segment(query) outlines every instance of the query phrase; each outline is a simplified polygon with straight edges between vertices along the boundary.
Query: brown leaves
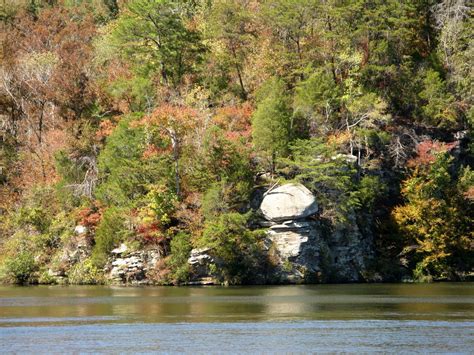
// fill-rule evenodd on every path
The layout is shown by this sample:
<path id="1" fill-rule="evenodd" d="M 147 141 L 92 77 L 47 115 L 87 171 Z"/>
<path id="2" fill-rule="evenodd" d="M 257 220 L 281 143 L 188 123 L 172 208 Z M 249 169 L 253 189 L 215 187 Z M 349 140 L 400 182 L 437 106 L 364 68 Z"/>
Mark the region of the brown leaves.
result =
<path id="1" fill-rule="evenodd" d="M 13 112 L 9 119 L 17 128 L 14 135 L 21 144 L 19 148 L 20 158 L 17 168 L 19 177 L 12 181 L 14 185 L 26 188 L 37 183 L 51 183 L 57 180 L 54 159 L 55 153 L 66 146 L 68 138 L 66 120 L 81 119 L 84 111 L 94 102 L 94 93 L 91 88 L 89 64 L 92 57 L 92 39 L 96 31 L 92 16 L 81 13 L 78 9 L 57 6 L 42 9 L 36 18 L 25 12 L 19 12 L 6 31 L 2 64 L 0 72 L 0 93 L 9 99 Z"/>
<path id="2" fill-rule="evenodd" d="M 88 67 L 91 60 L 92 52 L 91 42 L 95 32 L 95 26 L 92 18 L 81 14 L 77 10 L 55 7 L 42 10 L 36 20 L 25 13 L 20 13 L 14 21 L 14 25 L 6 35 L 5 48 L 5 61 L 9 65 L 3 73 L 3 86 L 22 109 L 24 114 L 38 116 L 43 113 L 43 106 L 47 103 L 51 104 L 62 117 L 68 119 L 73 118 L 78 119 L 87 106 L 91 104 L 94 95 L 89 86 L 89 71 Z"/>

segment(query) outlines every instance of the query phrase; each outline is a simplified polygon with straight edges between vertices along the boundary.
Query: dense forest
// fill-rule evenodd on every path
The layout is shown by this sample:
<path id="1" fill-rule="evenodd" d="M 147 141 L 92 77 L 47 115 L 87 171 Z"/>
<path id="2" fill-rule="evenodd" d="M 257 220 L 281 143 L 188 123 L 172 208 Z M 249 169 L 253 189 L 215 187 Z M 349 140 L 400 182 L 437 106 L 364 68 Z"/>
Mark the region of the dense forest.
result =
<path id="1" fill-rule="evenodd" d="M 320 210 L 315 217 L 328 233 L 355 223 L 372 239 L 371 268 L 381 276 L 367 280 L 399 281 L 404 277 L 419 281 L 467 279 L 473 275 L 473 216 L 474 184 L 472 127 L 474 123 L 473 94 L 474 23 L 472 2 L 465 0 L 15 0 L 0 3 L 1 30 L 0 73 L 0 278 L 7 283 L 56 283 L 52 270 L 62 269 L 68 283 L 102 283 L 111 251 L 123 243 L 131 250 L 159 250 L 160 257 L 147 276 L 157 284 L 186 284 L 190 277 L 189 255 L 193 248 L 209 248 L 220 262 L 218 272 L 223 283 L 250 283 L 257 270 L 271 266 L 272 259 L 262 260 L 265 232 L 257 223 L 259 212 L 254 202 L 262 191 L 287 182 L 300 182 L 316 196 Z M 82 257 L 67 264 L 61 256 L 65 249 L 76 248 Z"/>

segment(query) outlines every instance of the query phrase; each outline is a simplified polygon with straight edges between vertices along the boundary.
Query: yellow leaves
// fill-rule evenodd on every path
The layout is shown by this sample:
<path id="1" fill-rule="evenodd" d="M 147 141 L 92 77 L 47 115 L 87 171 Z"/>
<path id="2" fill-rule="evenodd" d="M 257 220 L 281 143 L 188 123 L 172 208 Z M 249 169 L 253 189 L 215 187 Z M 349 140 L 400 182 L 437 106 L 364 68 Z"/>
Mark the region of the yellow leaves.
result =
<path id="1" fill-rule="evenodd" d="M 329 145 L 333 145 L 338 147 L 343 146 L 347 144 L 351 141 L 352 137 L 352 136 L 351 132 L 347 131 L 343 131 L 341 132 L 337 132 L 334 134 L 328 136 L 328 143 Z"/>
<path id="2" fill-rule="evenodd" d="M 396 207 L 392 213 L 402 235 L 406 238 L 408 243 L 415 243 L 418 262 L 414 273 L 416 278 L 431 277 L 448 277 L 450 268 L 455 264 L 457 258 L 471 248 L 472 230 L 469 226 L 470 222 L 468 212 L 463 210 L 464 202 L 463 190 L 455 187 L 461 183 L 453 181 L 448 171 L 449 160 L 442 160 L 445 156 L 437 156 L 435 161 L 430 161 L 429 168 L 423 168 L 423 165 L 416 165 L 412 176 L 403 183 L 402 195 L 407 199 L 404 205 Z M 428 148 L 434 146 L 430 144 Z"/>

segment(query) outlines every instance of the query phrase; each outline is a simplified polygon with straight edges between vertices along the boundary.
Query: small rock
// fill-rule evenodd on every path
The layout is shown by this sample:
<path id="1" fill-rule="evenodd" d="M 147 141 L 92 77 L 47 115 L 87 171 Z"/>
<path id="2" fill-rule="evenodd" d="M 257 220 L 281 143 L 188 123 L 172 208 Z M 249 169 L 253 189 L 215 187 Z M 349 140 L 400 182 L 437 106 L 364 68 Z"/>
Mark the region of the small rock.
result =
<path id="1" fill-rule="evenodd" d="M 87 227 L 86 227 L 82 225 L 77 225 L 74 230 L 74 233 L 78 235 L 84 234 L 87 233 L 88 230 Z"/>
<path id="2" fill-rule="evenodd" d="M 123 266 L 127 265 L 127 260 L 125 259 L 120 258 L 118 259 L 117 259 L 112 262 L 112 266 Z"/>
<path id="3" fill-rule="evenodd" d="M 124 244 L 122 243 L 119 247 L 112 250 L 111 253 L 114 254 L 122 254 L 128 251 L 128 247 Z"/>

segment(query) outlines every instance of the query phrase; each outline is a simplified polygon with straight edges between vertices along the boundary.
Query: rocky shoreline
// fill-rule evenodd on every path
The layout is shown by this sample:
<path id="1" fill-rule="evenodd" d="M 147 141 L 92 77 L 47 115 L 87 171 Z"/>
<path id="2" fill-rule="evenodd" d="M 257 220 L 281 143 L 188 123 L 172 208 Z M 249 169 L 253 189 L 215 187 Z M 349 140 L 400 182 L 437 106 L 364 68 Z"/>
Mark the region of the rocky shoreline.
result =
<path id="1" fill-rule="evenodd" d="M 266 230 L 263 242 L 265 255 L 271 261 L 272 266 L 265 275 L 255 274 L 254 284 L 294 284 L 311 283 L 383 281 L 380 275 L 368 277 L 368 266 L 373 257 L 372 236 L 363 236 L 355 221 L 350 224 L 351 228 L 337 229 L 327 232 L 318 217 L 318 204 L 313 194 L 301 184 L 286 184 L 266 191 L 260 202 L 258 227 Z M 161 250 L 150 248 L 146 250 L 134 250 L 125 244 L 121 244 L 111 251 L 110 256 L 103 271 L 104 275 L 103 283 L 118 285 L 151 285 L 156 283 L 151 275 L 156 272 L 157 265 L 166 257 Z M 219 276 L 220 260 L 214 256 L 212 248 L 200 248 L 191 250 L 187 263 L 189 267 L 190 277 L 186 285 L 216 285 L 225 283 Z M 84 262 L 90 254 L 91 250 L 87 243 L 87 230 L 82 226 L 76 226 L 75 231 L 76 236 L 61 256 L 61 268 L 51 269 L 47 272 L 54 283 L 67 283 L 68 271 Z"/>

